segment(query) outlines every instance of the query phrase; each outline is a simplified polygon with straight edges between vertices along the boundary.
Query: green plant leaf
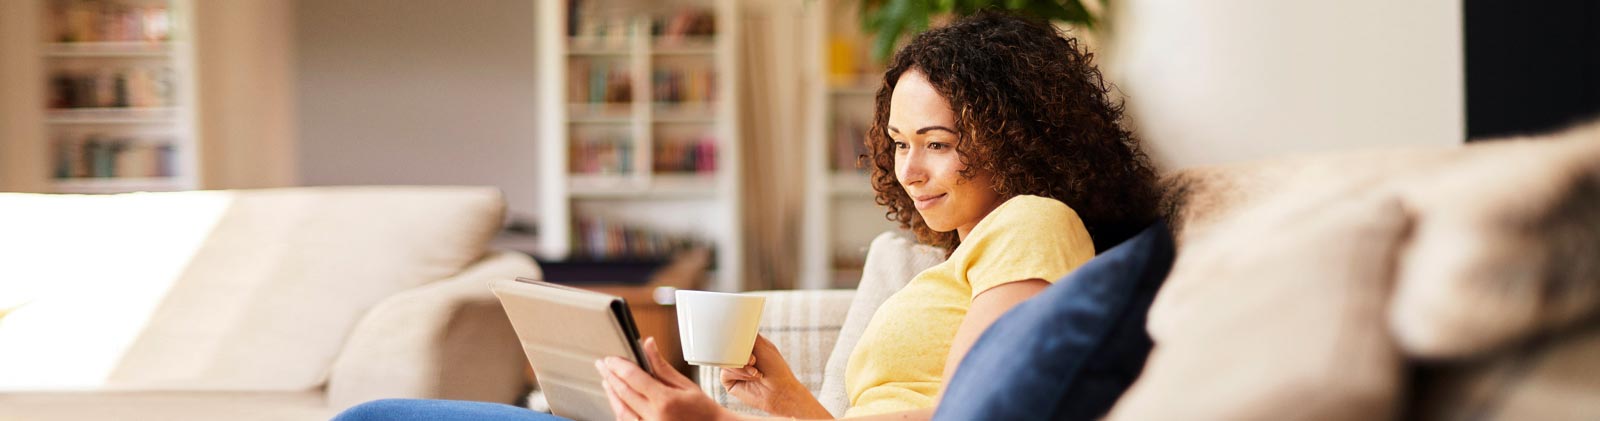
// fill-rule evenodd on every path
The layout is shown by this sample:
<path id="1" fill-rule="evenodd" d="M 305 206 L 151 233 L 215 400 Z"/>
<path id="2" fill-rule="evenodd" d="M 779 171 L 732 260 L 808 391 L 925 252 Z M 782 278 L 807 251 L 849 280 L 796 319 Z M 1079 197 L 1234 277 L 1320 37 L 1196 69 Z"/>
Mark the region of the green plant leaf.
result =
<path id="1" fill-rule="evenodd" d="M 959 15 L 969 15 L 995 5 L 995 0 L 860 0 L 859 13 L 863 30 L 876 35 L 872 46 L 873 57 L 885 61 L 890 57 L 901 36 L 917 34 L 927 29 L 932 16 L 936 14 L 953 13 Z M 1089 13 L 1080 0 L 1004 0 L 1003 8 L 1024 15 L 1079 24 L 1091 29 L 1096 27 L 1095 17 Z"/>

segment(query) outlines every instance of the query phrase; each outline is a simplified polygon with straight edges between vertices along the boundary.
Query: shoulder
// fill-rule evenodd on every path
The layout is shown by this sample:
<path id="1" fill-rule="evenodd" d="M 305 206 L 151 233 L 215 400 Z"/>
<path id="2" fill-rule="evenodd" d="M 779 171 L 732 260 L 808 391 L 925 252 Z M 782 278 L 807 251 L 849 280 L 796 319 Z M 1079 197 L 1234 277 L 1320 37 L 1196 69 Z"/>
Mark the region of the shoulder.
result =
<path id="1" fill-rule="evenodd" d="M 1004 202 L 981 221 L 979 226 L 974 228 L 974 234 L 982 234 L 1001 235 L 1031 232 L 1058 233 L 1062 230 L 1082 229 L 1083 224 L 1077 213 L 1067 205 L 1060 201 L 1052 198 L 1029 195 L 1019 195 Z"/>
<path id="2" fill-rule="evenodd" d="M 1016 196 L 1003 203 L 983 219 L 969 234 L 957 250 L 957 254 L 985 254 L 974 249 L 1000 248 L 1004 249 L 1033 248 L 1043 245 L 1051 248 L 1080 249 L 1092 256 L 1094 249 L 1086 227 L 1075 211 L 1065 204 L 1055 199 L 1037 196 Z M 962 253 L 962 248 L 969 249 L 969 253 Z"/>
<path id="3" fill-rule="evenodd" d="M 966 269 L 965 275 L 972 288 L 973 297 L 993 287 L 1014 281 L 1038 278 L 1052 282 L 1094 256 L 1095 248 L 1086 228 L 1075 211 L 1058 200 L 1036 196 L 1017 196 L 1006 201 L 989 214 L 962 242 L 952 260 L 959 259 Z"/>

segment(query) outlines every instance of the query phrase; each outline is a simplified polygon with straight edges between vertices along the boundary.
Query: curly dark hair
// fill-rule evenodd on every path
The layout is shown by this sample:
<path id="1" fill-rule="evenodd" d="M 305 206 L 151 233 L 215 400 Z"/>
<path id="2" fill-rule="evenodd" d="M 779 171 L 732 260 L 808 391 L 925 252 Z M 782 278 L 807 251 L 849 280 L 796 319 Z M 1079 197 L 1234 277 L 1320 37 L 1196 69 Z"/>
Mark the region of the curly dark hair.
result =
<path id="1" fill-rule="evenodd" d="M 987 10 L 918 35 L 893 56 L 876 95 L 875 118 L 865 139 L 877 203 L 887 208 L 886 216 L 917 235 L 919 241 L 952 250 L 960 243 L 956 232 L 935 232 L 926 225 L 895 174 L 895 145 L 886 132 L 891 96 L 902 74 L 917 69 L 950 104 L 955 117 L 956 149 L 966 169 L 959 175 L 969 180 L 980 170 L 993 174 L 993 188 L 1004 199 L 1023 194 L 1056 198 L 1078 212 L 1100 252 L 1136 234 L 1157 218 L 1159 195 L 1156 172 L 1134 136 L 1120 124 L 1124 106 L 1107 95 L 1109 87 L 1092 61 L 1093 55 L 1046 22 Z"/>

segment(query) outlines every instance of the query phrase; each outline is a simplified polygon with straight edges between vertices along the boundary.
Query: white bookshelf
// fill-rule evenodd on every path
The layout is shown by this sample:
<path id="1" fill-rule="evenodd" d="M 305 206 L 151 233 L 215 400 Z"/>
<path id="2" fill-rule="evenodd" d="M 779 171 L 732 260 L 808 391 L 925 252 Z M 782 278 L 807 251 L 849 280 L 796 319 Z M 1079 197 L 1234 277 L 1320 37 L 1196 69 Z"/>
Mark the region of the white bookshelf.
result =
<path id="1" fill-rule="evenodd" d="M 867 246 L 877 234 L 897 227 L 884 218 L 884 209 L 876 204 L 867 173 L 840 165 L 840 131 L 863 134 L 872 117 L 874 99 L 881 76 L 872 66 L 858 66 L 869 61 L 865 51 L 869 41 L 859 32 L 854 3 L 838 0 L 822 0 L 812 3 L 806 17 L 807 33 L 812 35 L 806 54 L 821 60 L 805 60 L 810 108 L 806 125 L 808 142 L 805 226 L 814 228 L 803 229 L 799 287 L 808 289 L 853 288 L 859 280 Z M 841 60 L 848 60 L 858 65 L 845 64 Z"/>
<path id="2" fill-rule="evenodd" d="M 583 31 L 569 32 L 569 1 L 539 1 L 536 12 L 540 116 L 540 173 L 539 258 L 555 260 L 589 258 L 573 244 L 584 240 L 574 226 L 580 218 L 600 217 L 608 222 L 675 237 L 699 239 L 715 247 L 716 259 L 709 289 L 728 291 L 742 290 L 737 124 L 736 119 L 736 0 L 669 1 L 648 3 L 588 0 L 582 3 L 607 14 L 602 19 L 611 36 L 597 36 Z M 675 12 L 684 6 L 709 11 L 715 24 L 714 36 L 652 36 L 650 17 Z M 709 159 L 715 170 L 670 168 L 658 172 L 656 158 L 683 157 L 683 147 L 696 148 L 697 163 Z M 687 91 L 710 92 L 715 101 L 691 100 L 657 101 L 657 90 L 676 85 Z M 606 96 L 626 94 L 626 100 L 594 102 L 598 90 Z M 626 81 L 626 88 L 612 89 L 612 77 Z M 694 82 L 664 80 L 676 74 Z M 694 78 L 709 72 L 710 78 Z"/>
<path id="3" fill-rule="evenodd" d="M 8 2 L 0 15 L 0 52 L 7 64 L 0 72 L 0 89 L 8 92 L 0 102 L 9 117 L 0 126 L 0 145 L 9 151 L 4 163 L 17 169 L 7 172 L 3 185 L 5 190 L 89 194 L 198 189 L 199 185 L 195 61 L 192 31 L 194 6 L 191 0 L 106 0 L 93 2 L 65 0 L 19 0 Z"/>

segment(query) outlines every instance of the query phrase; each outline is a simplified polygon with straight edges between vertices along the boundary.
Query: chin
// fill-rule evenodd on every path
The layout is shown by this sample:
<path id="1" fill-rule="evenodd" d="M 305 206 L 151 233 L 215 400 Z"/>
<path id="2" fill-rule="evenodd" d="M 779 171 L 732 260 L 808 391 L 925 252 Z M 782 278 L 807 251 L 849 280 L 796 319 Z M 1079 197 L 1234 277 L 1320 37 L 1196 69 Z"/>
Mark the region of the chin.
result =
<path id="1" fill-rule="evenodd" d="M 944 221 L 938 221 L 930 220 L 925 217 L 923 219 L 924 225 L 934 232 L 941 232 L 939 233 L 949 232 L 955 229 L 956 227 L 950 224 L 940 223 Z"/>

